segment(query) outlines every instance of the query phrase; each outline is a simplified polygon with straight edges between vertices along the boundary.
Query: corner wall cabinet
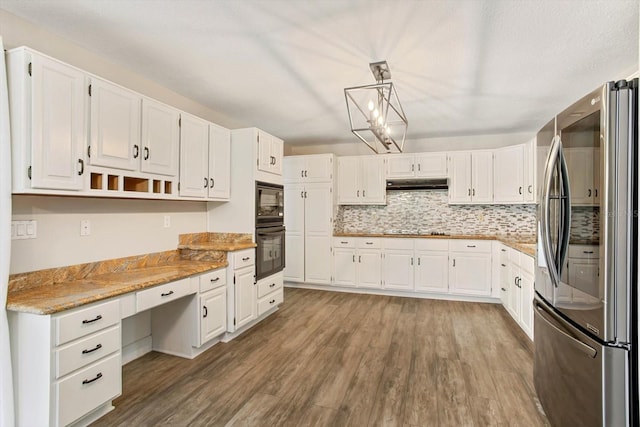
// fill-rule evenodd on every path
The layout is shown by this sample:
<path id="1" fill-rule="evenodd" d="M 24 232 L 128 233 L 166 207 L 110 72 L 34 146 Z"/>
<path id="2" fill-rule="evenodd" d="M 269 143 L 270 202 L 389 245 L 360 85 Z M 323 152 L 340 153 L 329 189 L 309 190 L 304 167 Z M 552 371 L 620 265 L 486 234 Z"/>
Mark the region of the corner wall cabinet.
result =
<path id="1" fill-rule="evenodd" d="M 326 265 L 331 265 L 333 221 L 333 185 L 332 181 L 333 155 L 328 155 L 294 156 L 284 158 L 284 169 L 285 179 L 289 176 L 290 182 L 284 184 L 285 210 L 284 217 L 286 232 L 286 257 L 284 279 L 288 281 L 331 284 L 331 271 Z M 326 182 L 317 182 L 322 178 Z"/>
<path id="2" fill-rule="evenodd" d="M 449 153 L 448 158 L 449 166 L 448 166 L 450 182 L 449 187 L 449 203 L 454 204 L 468 204 L 493 203 L 493 152 L 485 150 L 479 150 L 471 152 L 453 152 Z"/>
<path id="3" fill-rule="evenodd" d="M 338 157 L 338 204 L 355 205 L 359 204 L 363 205 L 370 204 L 386 204 L 385 160 L 385 159 L 379 156 L 350 156 L 350 157 Z"/>

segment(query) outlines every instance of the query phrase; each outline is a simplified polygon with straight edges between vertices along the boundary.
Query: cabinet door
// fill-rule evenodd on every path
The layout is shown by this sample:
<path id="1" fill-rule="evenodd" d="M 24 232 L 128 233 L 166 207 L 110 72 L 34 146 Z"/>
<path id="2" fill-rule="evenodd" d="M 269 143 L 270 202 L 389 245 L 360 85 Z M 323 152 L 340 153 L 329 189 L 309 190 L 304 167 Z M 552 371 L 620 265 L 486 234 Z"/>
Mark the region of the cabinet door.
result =
<path id="1" fill-rule="evenodd" d="M 359 159 L 354 157 L 340 157 L 338 160 L 338 204 L 356 204 L 360 202 L 361 189 L 359 189 Z"/>
<path id="2" fill-rule="evenodd" d="M 526 272 L 521 270 L 519 285 L 520 297 L 520 325 L 530 338 L 533 339 L 533 323 L 534 315 L 533 309 L 534 287 L 534 281 L 533 276 Z"/>
<path id="3" fill-rule="evenodd" d="M 235 299 L 234 303 L 235 311 L 235 331 L 255 319 L 257 315 L 257 304 L 256 289 L 254 285 L 254 277 L 253 268 L 251 267 L 235 271 Z"/>
<path id="4" fill-rule="evenodd" d="M 415 171 L 416 167 L 414 164 L 414 155 L 390 155 L 387 160 L 388 163 L 387 176 L 389 179 L 396 178 L 411 178 L 415 176 Z"/>
<path id="5" fill-rule="evenodd" d="M 415 280 L 415 290 L 422 292 L 429 292 L 448 293 L 449 289 L 448 266 L 448 252 L 428 251 L 416 251 Z"/>
<path id="6" fill-rule="evenodd" d="M 407 250 L 397 250 L 387 249 L 383 254 L 384 289 L 405 290 L 413 290 L 414 284 L 414 257 L 413 251 Z"/>
<path id="7" fill-rule="evenodd" d="M 304 180 L 307 182 L 329 182 L 332 180 L 333 170 L 333 156 L 329 155 L 311 155 L 306 157 L 306 164 L 304 168 Z"/>
<path id="8" fill-rule="evenodd" d="M 493 157 L 492 152 L 487 151 L 485 152 L 474 152 L 472 156 L 472 202 L 477 203 L 489 203 L 493 201 Z"/>
<path id="9" fill-rule="evenodd" d="M 229 200 L 230 196 L 230 168 L 231 164 L 230 151 L 230 130 L 213 124 L 209 124 L 209 164 L 208 168 L 209 176 L 208 198 L 218 200 Z"/>
<path id="10" fill-rule="evenodd" d="M 513 315 L 510 307 L 511 286 L 511 272 L 509 268 L 509 261 L 500 260 L 500 291 L 500 295 L 501 301 L 504 307 Z"/>
<path id="11" fill-rule="evenodd" d="M 283 159 L 283 177 L 284 183 L 302 182 L 305 180 L 304 178 L 307 161 L 306 162 L 307 156 L 288 156 Z"/>
<path id="12" fill-rule="evenodd" d="M 305 209 L 304 184 L 286 184 L 284 187 L 284 222 L 286 230 L 285 237 L 285 264 L 284 275 L 285 279 L 298 282 L 304 282 L 305 273 L 304 269 L 305 259 L 305 241 L 304 237 L 305 229 Z"/>
<path id="13" fill-rule="evenodd" d="M 593 171 L 593 178 L 592 180 L 594 188 L 593 189 L 593 200 L 592 202 L 594 206 L 600 206 L 600 195 L 601 191 L 600 187 L 601 181 L 600 177 L 600 173 L 602 169 L 601 165 L 600 150 L 599 148 L 593 148 L 593 160 L 594 164 Z"/>
<path id="14" fill-rule="evenodd" d="M 205 343 L 226 331 L 226 308 L 227 304 L 226 299 L 226 287 L 222 287 L 205 293 L 199 297 L 200 301 L 200 345 Z"/>
<path id="15" fill-rule="evenodd" d="M 261 131 L 258 131 L 257 139 L 258 149 L 258 169 L 266 172 L 270 172 L 273 164 L 273 159 L 271 149 L 271 135 Z"/>
<path id="16" fill-rule="evenodd" d="M 280 139 L 275 137 L 271 137 L 271 154 L 273 157 L 273 162 L 271 165 L 270 172 L 278 175 L 282 175 L 283 171 L 283 141 Z"/>
<path id="17" fill-rule="evenodd" d="M 366 156 L 361 159 L 360 167 L 361 185 L 362 194 L 361 201 L 367 204 L 382 204 L 386 203 L 386 191 L 385 168 L 384 159 L 378 156 Z"/>
<path id="18" fill-rule="evenodd" d="M 180 111 L 150 99 L 145 98 L 142 102 L 142 118 L 141 171 L 146 172 L 171 176 L 176 176 L 178 172 L 179 126 Z"/>
<path id="19" fill-rule="evenodd" d="M 334 253 L 333 257 L 334 263 L 334 284 L 338 286 L 345 286 L 356 287 L 356 253 L 355 249 L 345 248 L 334 248 Z"/>
<path id="20" fill-rule="evenodd" d="M 181 117 L 180 138 L 180 186 L 179 190 L 180 196 L 185 196 L 202 198 L 206 198 L 209 184 L 208 175 L 209 139 L 209 123 L 194 116 L 182 113 Z"/>
<path id="21" fill-rule="evenodd" d="M 43 188 L 67 190 L 81 190 L 83 186 L 84 156 L 86 120 L 85 111 L 85 75 L 79 71 L 63 64 L 35 54 L 32 59 L 32 93 L 31 184 L 32 188 Z"/>
<path id="22" fill-rule="evenodd" d="M 563 150 L 566 160 L 569 173 L 569 179 L 571 187 L 571 205 L 589 205 L 593 204 L 595 192 L 594 179 L 594 170 L 592 166 L 594 163 L 594 153 L 593 148 L 585 147 L 579 148 L 568 148 Z"/>
<path id="23" fill-rule="evenodd" d="M 357 258 L 357 268 L 358 272 L 357 277 L 357 281 L 358 287 L 379 289 L 382 288 L 381 281 L 381 251 L 373 249 L 372 250 L 362 249 L 358 251 Z"/>
<path id="24" fill-rule="evenodd" d="M 516 321 L 518 321 L 520 317 L 521 303 L 521 291 L 519 287 L 518 281 L 520 273 L 519 265 L 515 262 L 510 262 L 508 265 L 509 276 L 508 279 L 508 297 L 507 310 Z"/>
<path id="25" fill-rule="evenodd" d="M 415 157 L 415 162 L 416 176 L 424 178 L 447 178 L 447 157 L 446 153 L 427 153 L 425 154 L 417 154 Z"/>
<path id="26" fill-rule="evenodd" d="M 468 152 L 454 152 L 449 154 L 448 160 L 449 166 L 449 189 L 448 191 L 450 203 L 467 203 L 471 202 L 471 154 Z"/>
<path id="27" fill-rule="evenodd" d="M 305 237 L 305 281 L 316 283 L 330 283 L 331 273 L 328 267 L 331 261 L 332 223 L 332 188 L 330 184 L 306 184 L 304 188 L 305 213 L 304 217 Z"/>
<path id="28" fill-rule="evenodd" d="M 522 202 L 525 196 L 523 162 L 524 164 L 524 145 L 518 145 L 499 149 L 494 152 L 493 182 L 494 186 L 494 200 L 497 202 Z"/>
<path id="29" fill-rule="evenodd" d="M 526 143 L 524 147 L 524 163 L 523 161 L 525 195 L 524 200 L 526 202 L 536 202 L 536 142 L 535 138 Z"/>
<path id="30" fill-rule="evenodd" d="M 142 153 L 140 142 L 141 97 L 135 93 L 100 79 L 91 78 L 90 139 L 91 151 L 89 160 L 92 165 L 102 166 L 127 170 L 138 170 Z"/>
<path id="31" fill-rule="evenodd" d="M 451 293 L 462 295 L 470 295 L 487 296 L 491 295 L 491 258 L 490 254 L 479 254 L 459 252 L 451 252 L 451 259 L 449 271 Z"/>

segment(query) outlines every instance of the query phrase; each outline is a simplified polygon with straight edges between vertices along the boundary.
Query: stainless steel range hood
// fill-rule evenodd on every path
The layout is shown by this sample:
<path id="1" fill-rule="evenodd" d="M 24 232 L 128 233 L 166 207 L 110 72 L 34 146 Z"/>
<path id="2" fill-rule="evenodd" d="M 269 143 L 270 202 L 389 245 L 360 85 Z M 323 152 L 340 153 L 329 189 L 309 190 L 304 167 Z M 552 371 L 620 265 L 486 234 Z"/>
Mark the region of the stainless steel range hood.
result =
<path id="1" fill-rule="evenodd" d="M 393 180 L 387 180 L 387 190 L 444 190 L 448 189 L 447 179 L 397 179 Z"/>

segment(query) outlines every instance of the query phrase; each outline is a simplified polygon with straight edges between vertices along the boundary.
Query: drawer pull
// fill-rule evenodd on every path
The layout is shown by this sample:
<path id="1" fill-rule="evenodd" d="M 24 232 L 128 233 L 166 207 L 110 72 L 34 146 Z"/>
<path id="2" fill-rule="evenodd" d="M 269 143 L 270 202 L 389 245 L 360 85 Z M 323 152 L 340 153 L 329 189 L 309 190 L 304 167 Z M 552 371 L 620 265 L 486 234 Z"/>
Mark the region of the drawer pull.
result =
<path id="1" fill-rule="evenodd" d="M 215 283 L 215 282 L 219 281 L 220 278 L 218 277 L 215 278 L 210 280 L 211 283 Z"/>
<path id="2" fill-rule="evenodd" d="M 276 302 L 276 300 L 274 299 L 268 302 L 271 304 L 272 304 Z"/>
<path id="3" fill-rule="evenodd" d="M 505 288 L 501 288 L 501 292 L 502 291 L 506 292 L 506 289 Z"/>
<path id="4" fill-rule="evenodd" d="M 166 293 L 161 293 L 161 297 L 169 296 L 175 293 L 173 292 L 175 291 L 170 291 Z"/>
<path id="5" fill-rule="evenodd" d="M 474 248 L 477 246 L 475 245 L 467 245 L 468 248 Z"/>
<path id="6" fill-rule="evenodd" d="M 506 264 L 501 264 L 502 267 L 506 267 Z"/>
<path id="7" fill-rule="evenodd" d="M 502 252 L 506 252 L 506 249 L 502 248 L 504 249 L 501 249 Z"/>
<path id="8" fill-rule="evenodd" d="M 82 384 L 89 384 L 98 380 L 99 379 L 103 377 L 102 373 L 98 373 L 93 379 L 88 380 L 86 379 L 82 381 Z"/>
<path id="9" fill-rule="evenodd" d="M 277 284 L 273 283 L 268 286 L 271 288 L 272 288 L 276 286 L 276 285 Z"/>
<path id="10" fill-rule="evenodd" d="M 82 351 L 82 354 L 88 354 L 98 350 L 102 348 L 102 346 L 101 344 L 97 344 L 94 348 L 90 349 L 86 349 Z"/>
<path id="11" fill-rule="evenodd" d="M 342 241 L 339 243 L 344 244 L 348 244 L 348 242 L 346 241 Z"/>
<path id="12" fill-rule="evenodd" d="M 592 254 L 595 252 L 593 251 L 583 251 L 584 254 Z"/>
<path id="13" fill-rule="evenodd" d="M 94 319 L 87 320 L 83 320 L 82 323 L 85 324 L 89 324 L 97 321 L 102 319 L 102 317 L 101 315 L 97 315 Z"/>
<path id="14" fill-rule="evenodd" d="M 242 261 L 247 261 L 251 258 L 249 257 L 244 257 L 243 256 Z"/>
<path id="15" fill-rule="evenodd" d="M 365 242 L 365 244 L 370 245 L 374 244 L 372 243 L 374 242 Z"/>

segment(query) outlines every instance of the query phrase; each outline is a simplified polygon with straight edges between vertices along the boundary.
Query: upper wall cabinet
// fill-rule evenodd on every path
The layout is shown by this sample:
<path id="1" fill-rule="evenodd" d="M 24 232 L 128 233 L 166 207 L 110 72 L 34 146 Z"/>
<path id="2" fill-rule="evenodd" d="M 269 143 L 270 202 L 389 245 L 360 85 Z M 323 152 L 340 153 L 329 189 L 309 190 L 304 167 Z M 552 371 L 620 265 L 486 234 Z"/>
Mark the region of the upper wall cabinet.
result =
<path id="1" fill-rule="evenodd" d="M 570 174 L 569 179 L 571 183 L 571 204 L 585 206 L 599 205 L 600 189 L 598 188 L 600 169 L 600 152 L 599 148 L 587 147 L 569 147 L 562 150 L 565 157 Z"/>
<path id="2" fill-rule="evenodd" d="M 179 141 L 179 127 L 180 111 L 176 109 L 145 97 L 142 101 L 142 115 L 141 170 L 145 172 L 173 176 L 178 175 Z"/>
<path id="3" fill-rule="evenodd" d="M 28 193 L 35 189 L 72 190 L 82 190 L 84 181 L 85 160 L 86 110 L 86 74 L 75 68 L 25 48 L 11 50 L 7 55 L 9 92 L 11 116 L 13 175 L 13 193 Z"/>
<path id="4" fill-rule="evenodd" d="M 526 143 L 518 145 L 501 148 L 494 151 L 494 203 L 534 203 L 536 191 L 535 179 L 535 139 Z"/>
<path id="5" fill-rule="evenodd" d="M 379 156 L 354 156 L 352 157 L 342 157 L 338 158 L 338 204 L 344 204 L 348 205 L 357 204 L 386 204 L 385 173 L 385 159 Z"/>
<path id="6" fill-rule="evenodd" d="M 387 158 L 388 165 L 387 172 L 387 179 L 420 178 L 447 178 L 447 157 L 446 153 L 421 153 L 419 154 L 409 154 L 389 155 Z"/>
<path id="7" fill-rule="evenodd" d="M 529 203 L 535 203 L 536 201 L 537 188 L 536 181 L 537 181 L 536 170 L 537 161 L 536 154 L 536 140 L 534 137 L 533 139 L 524 144 L 524 168 L 523 166 L 524 174 L 524 202 Z"/>
<path id="8" fill-rule="evenodd" d="M 324 182 L 332 181 L 333 169 L 333 154 L 323 154 L 321 155 L 310 155 L 290 156 L 284 157 L 283 177 L 285 183 Z"/>
<path id="9" fill-rule="evenodd" d="M 209 127 L 209 183 L 208 196 L 210 200 L 218 200 L 220 201 L 229 200 L 230 196 L 230 172 L 231 160 L 230 156 L 231 146 L 231 137 L 230 130 L 214 124 L 210 122 Z"/>
<path id="10" fill-rule="evenodd" d="M 278 175 L 282 175 L 283 144 L 282 140 L 263 131 L 258 131 L 257 141 L 258 147 L 258 170 Z"/>
<path id="11" fill-rule="evenodd" d="M 140 158 L 142 154 L 140 129 L 141 117 L 141 95 L 104 80 L 97 78 L 92 78 L 90 82 L 90 140 L 89 161 L 91 165 L 134 171 L 138 170 L 140 166 Z"/>
<path id="12" fill-rule="evenodd" d="M 448 161 L 449 163 L 449 203 L 454 204 L 470 204 L 493 203 L 493 152 L 480 150 L 472 152 L 455 152 L 449 153 Z"/>

